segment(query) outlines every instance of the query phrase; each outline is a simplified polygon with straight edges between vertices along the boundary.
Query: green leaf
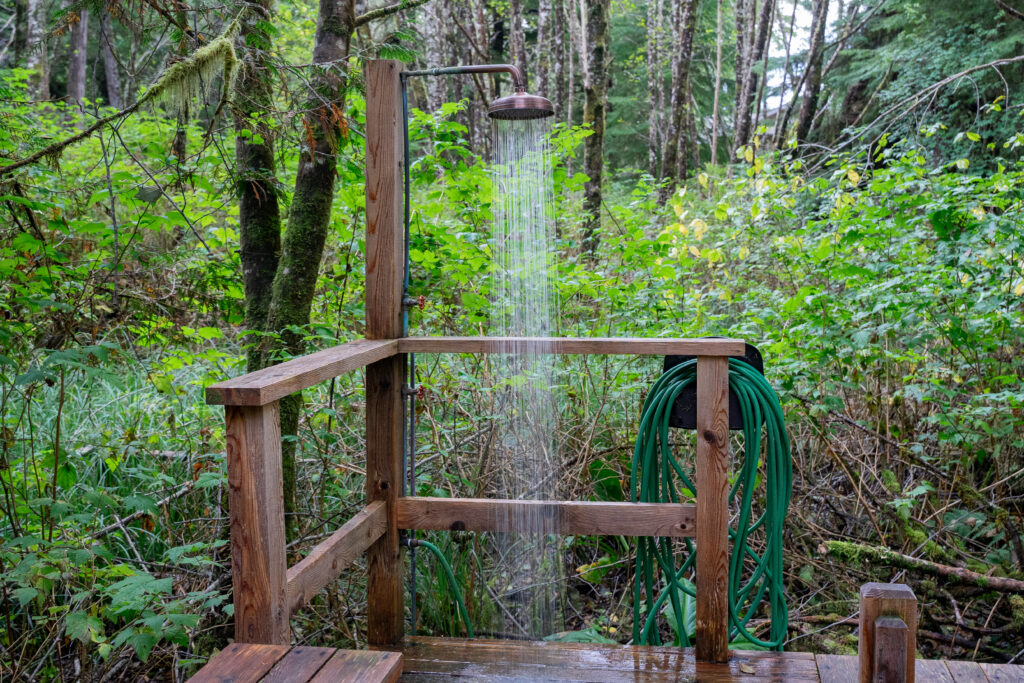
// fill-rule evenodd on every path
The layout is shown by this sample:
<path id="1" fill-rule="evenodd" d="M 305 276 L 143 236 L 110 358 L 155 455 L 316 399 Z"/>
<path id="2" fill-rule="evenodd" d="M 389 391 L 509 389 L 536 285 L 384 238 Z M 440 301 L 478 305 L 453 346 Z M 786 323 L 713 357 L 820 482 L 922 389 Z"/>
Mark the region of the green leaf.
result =
<path id="1" fill-rule="evenodd" d="M 93 642 L 94 638 L 103 634 L 103 622 L 98 618 L 91 615 L 84 611 L 78 611 L 68 614 L 65 620 L 65 631 L 68 636 L 79 640 L 84 643 L 88 643 Z"/>
<path id="2" fill-rule="evenodd" d="M 56 474 L 56 482 L 58 486 L 66 490 L 70 489 L 76 484 L 78 479 L 75 467 L 70 462 L 64 461 L 59 467 Z"/>

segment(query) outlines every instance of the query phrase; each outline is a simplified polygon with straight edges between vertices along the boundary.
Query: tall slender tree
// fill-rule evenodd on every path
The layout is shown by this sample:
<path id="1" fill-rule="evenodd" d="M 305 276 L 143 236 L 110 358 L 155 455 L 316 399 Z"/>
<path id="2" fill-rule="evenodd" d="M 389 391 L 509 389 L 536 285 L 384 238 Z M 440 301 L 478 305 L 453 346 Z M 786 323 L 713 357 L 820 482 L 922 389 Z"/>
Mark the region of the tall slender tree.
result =
<path id="1" fill-rule="evenodd" d="M 69 12 L 68 18 L 71 23 L 68 63 L 66 98 L 68 102 L 80 103 L 86 96 L 86 76 L 88 37 L 88 29 L 89 9 L 83 8 L 76 11 Z"/>
<path id="2" fill-rule="evenodd" d="M 50 99 L 50 72 L 46 41 L 46 30 L 47 22 L 45 0 L 27 0 L 26 15 L 26 47 L 27 51 L 26 68 L 32 72 L 29 83 L 32 94 L 38 99 L 43 100 Z"/>
<path id="3" fill-rule="evenodd" d="M 670 114 L 668 118 L 668 128 L 662 148 L 662 168 L 661 177 L 670 181 L 662 189 L 659 195 L 659 200 L 664 203 L 674 188 L 674 183 L 685 179 L 688 166 L 687 153 L 688 147 L 686 129 L 691 110 L 691 102 L 689 96 L 689 85 L 697 11 L 700 0 L 673 0 L 673 22 L 676 27 L 676 39 L 673 48 L 673 59 Z"/>
<path id="4" fill-rule="evenodd" d="M 663 93 L 661 43 L 663 4 L 662 0 L 648 0 L 646 22 L 646 61 L 648 81 L 648 173 L 655 178 L 659 177 L 660 149 L 662 139 L 660 122 Z"/>
<path id="5" fill-rule="evenodd" d="M 536 74 L 536 91 L 549 98 L 553 96 L 550 82 L 551 78 L 551 69 L 553 53 L 552 35 L 554 14 L 553 0 L 539 0 L 537 18 L 537 36 L 533 64 Z"/>
<path id="6" fill-rule="evenodd" d="M 115 35 L 110 13 L 104 8 L 100 15 L 99 47 L 102 57 L 106 90 L 106 102 L 117 110 L 123 108 L 122 88 L 119 67 L 115 52 Z"/>
<path id="7" fill-rule="evenodd" d="M 586 19 L 584 33 L 586 44 L 586 67 L 584 71 L 584 85 L 585 97 L 583 123 L 590 128 L 591 134 L 585 139 L 584 162 L 584 172 L 588 178 L 584 188 L 583 208 L 585 215 L 583 229 L 583 249 L 591 255 L 595 254 L 598 245 L 601 220 L 602 189 L 608 81 L 608 68 L 610 64 L 610 36 L 609 3 L 603 0 L 585 0 Z"/>
<path id="8" fill-rule="evenodd" d="M 774 17 L 775 0 L 762 0 L 760 15 L 756 25 L 756 31 L 753 42 L 745 55 L 742 75 L 738 70 L 737 75 L 740 84 L 738 88 L 737 107 L 735 114 L 735 132 L 733 144 L 734 149 L 738 149 L 749 142 L 752 133 L 754 112 L 754 101 L 758 91 L 758 69 L 767 52 L 769 35 Z"/>
<path id="9" fill-rule="evenodd" d="M 511 63 L 518 67 L 526 78 L 527 72 L 525 38 L 525 30 L 523 12 L 523 0 L 510 0 L 509 9 L 509 54 Z"/>
<path id="10" fill-rule="evenodd" d="M 717 162 L 718 145 L 720 126 L 720 97 L 722 82 L 722 57 L 723 35 L 723 0 L 717 0 L 716 19 L 716 52 L 712 123 L 712 135 L 710 157 L 710 162 L 713 167 Z"/>

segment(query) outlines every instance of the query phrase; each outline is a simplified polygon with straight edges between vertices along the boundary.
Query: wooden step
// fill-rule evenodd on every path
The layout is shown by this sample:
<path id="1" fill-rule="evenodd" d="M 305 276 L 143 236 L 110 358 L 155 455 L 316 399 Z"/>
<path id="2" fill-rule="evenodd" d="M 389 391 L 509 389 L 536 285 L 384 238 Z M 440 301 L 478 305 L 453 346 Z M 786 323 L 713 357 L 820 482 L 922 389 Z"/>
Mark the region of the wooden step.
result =
<path id="1" fill-rule="evenodd" d="M 344 682 L 389 683 L 397 680 L 402 670 L 402 656 L 398 653 L 297 646 L 295 647 L 236 643 L 225 648 L 212 659 L 191 679 L 189 683 L 339 683 Z"/>

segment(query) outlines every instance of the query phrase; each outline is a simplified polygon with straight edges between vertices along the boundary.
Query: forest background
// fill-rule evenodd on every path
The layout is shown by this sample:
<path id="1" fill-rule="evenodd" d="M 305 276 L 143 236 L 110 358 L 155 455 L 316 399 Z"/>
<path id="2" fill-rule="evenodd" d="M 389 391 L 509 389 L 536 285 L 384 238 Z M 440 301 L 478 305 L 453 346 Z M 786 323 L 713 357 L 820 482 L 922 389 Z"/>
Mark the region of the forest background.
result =
<path id="1" fill-rule="evenodd" d="M 739 336 L 759 346 L 790 425 L 796 479 L 785 542 L 791 649 L 852 652 L 857 586 L 871 580 L 910 582 L 921 602 L 920 649 L 926 655 L 1018 662 L 1024 651 L 1024 421 L 1020 358 L 1024 341 L 1024 126 L 1024 5 L 1011 0 L 451 0 L 365 1 L 1 0 L 0 25 L 0 678 L 52 680 L 184 679 L 231 636 L 223 413 L 204 404 L 203 388 L 221 378 L 361 336 L 363 321 L 363 60 L 392 57 L 414 68 L 508 60 L 523 67 L 533 90 L 553 100 L 559 334 L 579 336 Z M 412 294 L 428 300 L 410 315 L 414 334 L 478 334 L 488 320 L 489 126 L 484 107 L 508 82 L 467 76 L 411 81 L 413 164 Z M 558 397 L 564 499 L 622 500 L 627 486 L 640 406 L 661 365 L 653 359 L 583 357 L 560 360 Z M 302 553 L 358 509 L 363 489 L 362 378 L 334 380 L 283 406 L 291 552 Z M 432 357 L 420 366 L 419 493 L 450 496 L 486 489 L 491 416 L 480 360 Z M 568 638 L 625 642 L 631 630 L 632 543 L 577 536 L 565 541 Z M 365 578 L 351 570 L 291 622 L 296 640 L 307 644 L 363 645 Z M 505 598 L 477 580 L 478 547 L 469 533 L 434 538 L 450 558 L 477 626 L 486 626 Z M 421 557 L 416 628 L 425 633 L 463 634 L 449 589 Z"/>

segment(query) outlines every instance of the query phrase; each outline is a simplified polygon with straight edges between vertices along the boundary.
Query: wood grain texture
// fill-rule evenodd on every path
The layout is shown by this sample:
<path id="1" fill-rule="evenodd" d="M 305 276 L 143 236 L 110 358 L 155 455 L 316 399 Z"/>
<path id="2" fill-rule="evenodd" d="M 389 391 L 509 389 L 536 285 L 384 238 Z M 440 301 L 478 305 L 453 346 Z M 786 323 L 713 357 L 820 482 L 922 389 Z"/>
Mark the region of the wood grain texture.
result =
<path id="1" fill-rule="evenodd" d="M 213 385 L 206 388 L 206 403 L 211 404 L 261 406 L 329 379 L 358 369 L 397 353 L 397 340 L 359 340 L 346 343 Z"/>
<path id="2" fill-rule="evenodd" d="M 682 504 L 550 501 L 483 499 L 461 499 L 418 497 L 401 497 L 397 502 L 398 525 L 400 529 L 461 530 L 476 531 L 515 531 L 508 521 L 525 518 L 545 520 L 545 526 L 562 535 L 603 535 L 693 537 L 696 529 L 695 506 Z"/>
<path id="3" fill-rule="evenodd" d="M 373 501 L 329 537 L 318 545 L 301 561 L 287 570 L 287 600 L 290 614 L 296 612 L 368 549 L 370 545 L 383 535 L 387 528 L 387 509 L 384 501 Z"/>
<path id="4" fill-rule="evenodd" d="M 743 340 L 723 338 L 717 339 L 618 338 L 570 338 L 554 337 L 538 338 L 518 337 L 410 337 L 398 339 L 400 353 L 508 353 L 512 351 L 518 353 L 577 354 L 682 355 L 724 356 L 741 355 L 746 351 Z"/>
<path id="5" fill-rule="evenodd" d="M 397 680 L 402 671 L 402 657 L 399 653 L 389 652 L 346 650 L 339 650 L 319 671 L 310 681 L 314 683 L 390 683 Z"/>
<path id="6" fill-rule="evenodd" d="M 821 683 L 852 683 L 858 679 L 858 658 L 854 656 L 834 655 L 815 655 L 816 662 Z"/>
<path id="7" fill-rule="evenodd" d="M 696 424 L 697 430 L 696 477 L 697 493 L 696 516 L 697 531 L 696 582 L 697 589 L 696 652 L 699 661 L 724 662 L 728 659 L 728 480 L 729 455 L 728 358 L 700 355 L 697 362 L 697 403 Z"/>
<path id="8" fill-rule="evenodd" d="M 988 678 L 991 683 L 1021 683 L 1024 679 L 1024 666 L 1011 664 L 980 663 L 980 666 Z"/>
<path id="9" fill-rule="evenodd" d="M 224 648 L 193 676 L 189 681 L 193 683 L 246 683 L 259 681 L 289 650 L 289 646 L 245 643 L 233 643 Z"/>
<path id="10" fill-rule="evenodd" d="M 297 646 L 292 648 L 266 675 L 260 683 L 294 683 L 307 681 L 318 672 L 329 659 L 334 656 L 336 650 L 331 648 Z"/>
<path id="11" fill-rule="evenodd" d="M 877 682 L 892 683 L 904 683 L 907 679 L 908 660 L 906 651 L 907 643 L 907 625 L 899 617 L 883 616 L 876 619 L 874 631 L 873 675 L 872 680 Z M 910 666 L 915 665 L 912 657 L 909 662 Z"/>
<path id="12" fill-rule="evenodd" d="M 949 672 L 956 683 L 990 683 L 989 678 L 986 673 L 978 663 L 971 661 L 950 660 L 945 662 Z"/>
<path id="13" fill-rule="evenodd" d="M 905 670 L 907 683 L 914 683 L 915 678 L 914 659 L 916 651 L 917 613 L 917 601 L 911 587 L 901 584 L 877 583 L 867 583 L 860 588 L 859 640 L 858 647 L 859 669 L 858 680 L 862 683 L 871 683 L 875 669 L 875 633 L 876 623 L 879 617 L 897 617 L 903 621 L 907 628 L 905 632 L 906 642 L 904 652 L 906 660 Z"/>
<path id="14" fill-rule="evenodd" d="M 944 661 L 940 660 L 929 660 L 915 659 L 915 675 L 918 680 L 929 683 L 954 683 L 954 680 L 948 670 Z"/>
<path id="15" fill-rule="evenodd" d="M 401 63 L 393 60 L 371 60 L 366 63 L 366 247 L 366 338 L 371 339 L 396 339 L 403 334 L 401 299 L 404 274 L 404 236 L 402 224 L 403 140 L 404 124 L 401 105 Z M 402 482 L 402 388 L 404 381 L 404 356 L 397 355 L 368 366 L 366 376 L 367 461 L 366 466 L 367 501 L 384 501 L 387 507 L 387 530 L 369 549 L 367 556 L 367 639 L 372 646 L 399 643 L 403 633 L 404 620 L 401 560 L 395 506 Z"/>
<path id="16" fill-rule="evenodd" d="M 228 476 L 235 634 L 236 642 L 286 645 L 291 641 L 286 602 L 286 564 L 280 433 L 278 404 L 275 402 L 261 407 L 226 406 L 226 447 Z"/>
<path id="17" fill-rule="evenodd" d="M 785 681 L 792 683 L 808 683 L 818 680 L 814 656 L 807 653 L 787 653 L 740 651 L 732 652 L 729 663 L 696 662 L 693 648 L 630 646 L 624 645 L 413 637 L 406 639 L 401 650 L 404 660 L 404 674 L 401 680 L 454 679 L 473 678 L 479 680 L 666 681 Z"/>

